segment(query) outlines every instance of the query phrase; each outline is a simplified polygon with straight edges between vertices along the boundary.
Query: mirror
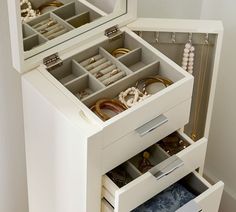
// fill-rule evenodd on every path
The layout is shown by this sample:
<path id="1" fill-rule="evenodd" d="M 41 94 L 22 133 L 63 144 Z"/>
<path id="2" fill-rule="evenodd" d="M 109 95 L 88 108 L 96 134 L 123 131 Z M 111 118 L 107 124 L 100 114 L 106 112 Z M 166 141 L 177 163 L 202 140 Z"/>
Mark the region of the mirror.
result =
<path id="1" fill-rule="evenodd" d="M 20 0 L 21 19 L 24 54 L 25 59 L 29 58 L 74 37 L 94 28 L 126 13 L 126 0 Z"/>

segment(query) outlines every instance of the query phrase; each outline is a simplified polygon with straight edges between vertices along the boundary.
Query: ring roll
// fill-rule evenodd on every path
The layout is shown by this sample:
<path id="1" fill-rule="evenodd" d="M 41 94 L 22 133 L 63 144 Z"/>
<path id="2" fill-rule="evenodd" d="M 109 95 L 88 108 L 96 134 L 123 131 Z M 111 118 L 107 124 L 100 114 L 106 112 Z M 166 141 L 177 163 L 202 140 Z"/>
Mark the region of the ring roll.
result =
<path id="1" fill-rule="evenodd" d="M 117 71 L 117 73 L 122 72 L 120 70 L 115 67 L 115 68 L 111 70 L 107 73 L 106 74 L 101 76 L 102 77 L 98 77 L 98 80 L 102 82 L 103 81 L 115 75 L 112 75 L 112 71 L 118 70 Z M 103 74 L 102 71 L 99 73 Z"/>
<path id="2" fill-rule="evenodd" d="M 63 29 L 65 30 L 62 30 L 56 33 L 51 35 L 52 36 L 46 37 L 50 40 L 53 39 L 69 31 L 67 29 Z"/>
<path id="3" fill-rule="evenodd" d="M 122 71 L 118 73 L 110 78 L 107 79 L 101 82 L 106 86 L 111 85 L 112 84 L 126 76 L 126 72 L 124 71 Z"/>
<path id="4" fill-rule="evenodd" d="M 108 60 L 105 58 L 103 58 L 89 65 L 85 66 L 85 70 L 86 69 L 89 71 L 104 63 Z"/>
<path id="5" fill-rule="evenodd" d="M 95 62 L 103 58 L 102 57 L 99 53 L 98 55 L 96 55 L 92 57 L 81 62 L 80 61 L 80 65 L 84 67 L 90 65 L 90 62 L 93 57 L 95 61 Z"/>
<path id="6" fill-rule="evenodd" d="M 112 62 L 110 61 L 105 61 L 107 62 L 103 63 L 95 68 L 91 69 L 90 72 L 92 74 L 94 74 L 110 66 L 111 64 L 112 66 Z"/>
<path id="7" fill-rule="evenodd" d="M 103 76 L 107 74 L 113 70 L 117 68 L 115 67 L 117 66 L 114 65 L 110 66 L 94 74 L 96 78 L 101 78 L 96 76 L 98 75 L 98 74 Z"/>

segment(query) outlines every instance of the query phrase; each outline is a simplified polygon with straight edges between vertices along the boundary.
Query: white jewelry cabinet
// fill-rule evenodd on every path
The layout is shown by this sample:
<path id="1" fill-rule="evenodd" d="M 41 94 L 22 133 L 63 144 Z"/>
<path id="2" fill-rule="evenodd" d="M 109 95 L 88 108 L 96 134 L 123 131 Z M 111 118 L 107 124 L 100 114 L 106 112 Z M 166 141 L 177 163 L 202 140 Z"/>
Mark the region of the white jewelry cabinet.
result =
<path id="1" fill-rule="evenodd" d="M 31 52 L 24 52 L 23 41 L 24 34 L 22 30 L 18 0 L 8 0 L 9 7 L 13 62 L 14 67 L 22 75 L 27 171 L 29 202 L 29 212 L 98 212 L 102 211 L 129 212 L 188 175 L 191 186 L 199 191 L 199 195 L 189 203 L 180 208 L 179 212 L 193 211 L 218 212 L 224 185 L 221 181 L 211 186 L 202 176 L 210 125 L 223 33 L 223 27 L 221 21 L 150 19 L 136 18 L 137 0 L 120 0 L 118 6 L 125 5 L 125 12 L 100 22 L 76 33 L 67 33 L 64 37 L 45 44 L 46 48 L 39 47 Z M 172 80 L 173 84 L 107 121 L 103 121 L 99 118 L 89 109 L 95 101 L 101 98 L 112 98 L 117 96 L 120 92 L 133 85 L 138 79 L 155 74 L 159 74 Z M 117 67 L 125 72 L 125 77 L 110 85 L 105 86 L 81 66 L 81 62 L 98 54 L 105 58 Z M 154 148 L 157 153 L 155 171 L 149 171 L 144 174 L 139 173 L 132 162 L 131 158 L 148 148 Z M 188 147 L 172 157 L 157 145 L 159 141 L 177 130 L 182 139 L 189 143 Z M 132 174 L 133 181 L 121 188 L 118 187 L 106 174 L 113 169 L 123 163 Z M 185 43 L 190 39 L 196 49 L 194 72 L 194 77 L 180 67 Z M 119 58 L 114 58 L 110 53 L 120 47 L 129 48 L 131 52 Z M 91 89 L 93 93 L 81 100 L 75 96 L 81 89 L 86 87 Z M 198 123 L 194 142 L 191 138 L 193 125 L 196 120 L 196 110 Z M 199 102 L 199 82 L 204 89 Z M 116 26 L 110 34 L 104 33 L 110 28 Z M 202 76 L 200 70 L 205 68 L 207 72 Z M 209 50 L 204 50 L 206 42 Z"/>

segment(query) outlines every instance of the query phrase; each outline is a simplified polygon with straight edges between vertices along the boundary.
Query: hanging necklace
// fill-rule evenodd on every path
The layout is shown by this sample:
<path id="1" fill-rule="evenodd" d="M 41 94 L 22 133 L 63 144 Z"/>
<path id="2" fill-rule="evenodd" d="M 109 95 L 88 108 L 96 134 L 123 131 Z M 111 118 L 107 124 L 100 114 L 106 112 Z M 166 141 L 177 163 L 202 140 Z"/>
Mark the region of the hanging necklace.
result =
<path id="1" fill-rule="evenodd" d="M 201 56 L 200 63 L 199 75 L 198 80 L 197 87 L 196 106 L 193 121 L 193 127 L 192 131 L 191 136 L 193 140 L 196 140 L 198 136 L 197 133 L 198 124 L 199 120 L 199 115 L 201 107 L 201 101 L 203 97 L 204 86 L 205 82 L 206 74 L 208 66 L 209 52 L 210 48 L 208 38 L 208 34 L 203 45 L 202 46 Z M 206 55 L 205 60 L 206 58 L 204 67 L 203 69 L 203 65 L 204 55 Z"/>
<path id="2" fill-rule="evenodd" d="M 183 53 L 182 64 L 182 68 L 186 71 L 191 74 L 193 74 L 194 63 L 194 59 L 195 53 L 194 54 L 195 48 L 192 44 L 192 33 L 190 33 L 189 36 L 189 41 L 185 44 L 185 48 Z"/>

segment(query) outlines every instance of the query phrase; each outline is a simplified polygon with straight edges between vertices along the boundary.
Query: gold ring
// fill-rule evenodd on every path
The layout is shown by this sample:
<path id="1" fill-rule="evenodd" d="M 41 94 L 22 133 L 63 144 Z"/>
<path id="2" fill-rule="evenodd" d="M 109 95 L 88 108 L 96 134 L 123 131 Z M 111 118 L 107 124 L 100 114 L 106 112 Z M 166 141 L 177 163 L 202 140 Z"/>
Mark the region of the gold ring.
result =
<path id="1" fill-rule="evenodd" d="M 92 57 L 89 62 L 89 65 L 97 61 L 96 60 L 94 57 L 93 57 Z"/>

